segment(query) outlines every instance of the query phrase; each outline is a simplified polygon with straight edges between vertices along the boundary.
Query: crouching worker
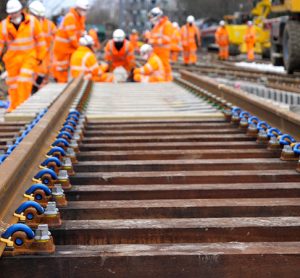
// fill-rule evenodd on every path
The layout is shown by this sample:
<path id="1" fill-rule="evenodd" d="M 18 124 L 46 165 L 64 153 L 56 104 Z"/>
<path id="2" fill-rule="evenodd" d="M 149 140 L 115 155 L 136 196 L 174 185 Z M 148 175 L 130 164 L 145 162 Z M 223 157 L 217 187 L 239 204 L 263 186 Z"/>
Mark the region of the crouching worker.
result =
<path id="1" fill-rule="evenodd" d="M 99 65 L 95 54 L 92 49 L 93 49 L 94 42 L 92 37 L 88 35 L 85 35 L 79 39 L 79 46 L 76 51 L 72 54 L 71 59 L 71 76 L 74 78 L 78 77 L 82 73 L 84 73 L 84 80 L 92 80 L 96 82 L 113 82 L 114 78 L 113 79 L 113 74 L 105 73 L 108 69 L 108 64 L 103 64 Z"/>
<path id="2" fill-rule="evenodd" d="M 158 55 L 155 54 L 151 45 L 147 44 L 145 44 L 140 48 L 140 52 L 143 59 L 147 60 L 147 62 L 143 67 L 137 68 L 134 71 L 134 81 L 137 82 L 165 82 L 166 80 L 164 67 L 162 62 Z"/>

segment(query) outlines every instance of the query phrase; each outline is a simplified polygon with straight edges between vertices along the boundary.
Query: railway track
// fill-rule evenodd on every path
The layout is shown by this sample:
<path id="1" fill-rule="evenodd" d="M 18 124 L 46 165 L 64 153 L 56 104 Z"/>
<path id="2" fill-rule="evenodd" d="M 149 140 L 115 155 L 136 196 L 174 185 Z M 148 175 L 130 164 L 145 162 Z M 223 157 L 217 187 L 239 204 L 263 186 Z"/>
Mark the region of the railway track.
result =
<path id="1" fill-rule="evenodd" d="M 291 92 L 300 94 L 300 80 L 299 76 L 289 76 L 283 73 L 277 73 L 252 69 L 245 68 L 235 66 L 228 63 L 217 64 L 209 63 L 209 65 L 191 66 L 187 67 L 177 64 L 172 66 L 175 71 L 187 70 L 203 75 L 207 75 L 215 77 L 235 78 L 235 79 L 248 81 L 256 83 L 258 82 L 264 84 L 269 88 Z"/>
<path id="2" fill-rule="evenodd" d="M 26 239 L 27 246 L 17 245 L 24 234 L 13 237 L 14 245 L 6 250 L 0 261 L 0 269 L 9 277 L 60 277 L 196 277 L 253 276 L 253 272 L 260 277 L 297 277 L 299 272 L 300 236 L 300 181 L 298 155 L 290 151 L 292 136 L 277 137 L 279 130 L 271 134 L 272 140 L 264 135 L 272 129 L 265 127 L 263 120 L 298 139 L 300 122 L 296 116 L 289 112 L 275 110 L 227 87 L 188 72 L 182 72 L 182 76 L 176 80 L 177 84 L 160 84 L 156 85 L 128 84 L 116 85 L 96 84 L 92 87 L 78 80 L 71 84 L 68 94 L 63 94 L 24 141 L 40 140 L 39 147 L 35 144 L 27 145 L 21 144 L 0 168 L 0 177 L 6 176 L 5 185 L 17 184 L 17 188 L 9 191 L 5 197 L 1 187 L 1 219 L 4 224 L 14 224 L 18 219 L 12 214 L 23 200 L 22 194 L 32 183 L 31 178 L 37 175 L 40 165 L 66 119 L 78 120 L 74 127 L 72 147 L 73 151 L 67 150 L 74 166 L 68 168 L 70 189 L 66 180 L 51 180 L 51 176 L 37 177 L 52 188 L 59 182 L 66 190 L 57 200 L 60 214 L 55 214 L 56 223 L 47 219 L 52 238 L 40 226 L 38 235 L 45 235 L 44 243 L 39 239 Z M 27 224 L 36 227 L 37 218 L 24 220 Z M 20 156 L 27 146 L 30 156 Z M 25 165 L 19 175 L 13 172 Z M 62 168 L 51 164 L 51 169 Z M 56 157 L 61 158 L 60 154 L 57 150 Z M 253 114 L 260 118 L 255 121 Z M 242 110 L 232 106 L 237 104 Z M 73 129 L 68 126 L 70 135 Z M 265 130 L 259 132 L 258 126 Z"/>

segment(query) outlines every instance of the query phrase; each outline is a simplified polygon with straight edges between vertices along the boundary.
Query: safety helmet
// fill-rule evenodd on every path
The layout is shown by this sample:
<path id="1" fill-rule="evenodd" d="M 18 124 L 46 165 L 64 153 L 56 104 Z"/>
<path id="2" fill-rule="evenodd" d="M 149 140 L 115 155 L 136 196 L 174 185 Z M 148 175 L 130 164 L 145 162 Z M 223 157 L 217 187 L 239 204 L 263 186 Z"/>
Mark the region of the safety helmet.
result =
<path id="1" fill-rule="evenodd" d="M 222 19 L 219 23 L 220 26 L 225 26 L 225 21 L 223 20 Z"/>
<path id="2" fill-rule="evenodd" d="M 152 9 L 149 14 L 150 21 L 156 21 L 163 15 L 163 11 L 158 7 L 156 7 Z"/>
<path id="3" fill-rule="evenodd" d="M 79 42 L 80 45 L 85 46 L 90 46 L 94 45 L 94 41 L 92 37 L 88 35 L 83 35 L 85 36 L 80 37 Z"/>
<path id="4" fill-rule="evenodd" d="M 113 33 L 113 41 L 116 42 L 120 42 L 124 41 L 126 35 L 124 31 L 121 29 L 116 29 Z"/>
<path id="5" fill-rule="evenodd" d="M 249 26 L 253 26 L 253 22 L 252 21 L 248 21 L 247 24 Z"/>
<path id="6" fill-rule="evenodd" d="M 21 11 L 23 7 L 22 6 L 22 5 L 19 0 L 9 0 L 6 5 L 6 12 L 9 14 L 15 13 Z"/>
<path id="7" fill-rule="evenodd" d="M 84 10 L 88 10 L 90 7 L 89 0 L 77 0 L 76 3 L 76 7 L 81 9 Z"/>
<path id="8" fill-rule="evenodd" d="M 92 29 L 96 32 L 97 32 L 98 34 L 99 30 L 97 26 L 93 26 L 91 29 Z"/>
<path id="9" fill-rule="evenodd" d="M 195 21 L 195 20 L 194 16 L 190 15 L 189 15 L 186 20 L 188 24 L 189 23 L 194 23 Z"/>
<path id="10" fill-rule="evenodd" d="M 143 56 L 148 54 L 153 51 L 153 50 L 152 46 L 148 44 L 145 44 L 141 46 L 140 51 L 141 55 Z"/>
<path id="11" fill-rule="evenodd" d="M 45 16 L 46 10 L 45 6 L 39 1 L 34 1 L 29 4 L 29 9 L 30 13 L 31 13 L 36 16 L 43 17 Z"/>
<path id="12" fill-rule="evenodd" d="M 137 33 L 137 30 L 136 29 L 132 29 L 132 33 Z"/>
<path id="13" fill-rule="evenodd" d="M 173 22 L 172 24 L 174 28 L 179 28 L 179 24 L 177 22 Z"/>

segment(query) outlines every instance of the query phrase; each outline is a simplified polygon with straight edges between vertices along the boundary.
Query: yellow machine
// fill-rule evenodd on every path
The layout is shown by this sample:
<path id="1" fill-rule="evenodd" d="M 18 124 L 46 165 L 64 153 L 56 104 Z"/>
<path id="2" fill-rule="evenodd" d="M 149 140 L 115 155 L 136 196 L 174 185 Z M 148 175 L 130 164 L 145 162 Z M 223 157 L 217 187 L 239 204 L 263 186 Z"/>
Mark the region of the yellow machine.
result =
<path id="1" fill-rule="evenodd" d="M 289 74 L 291 74 L 295 71 L 300 71 L 300 0 L 272 0 L 271 7 L 272 15 L 278 15 L 278 17 L 274 17 L 270 20 L 272 28 L 271 29 L 271 41 L 272 45 L 271 50 L 271 60 L 274 65 L 283 65 Z"/>
<path id="2" fill-rule="evenodd" d="M 236 13 L 232 16 L 225 16 L 224 18 L 227 23 L 227 29 L 229 33 L 230 47 L 230 51 L 231 55 L 237 55 L 240 53 L 246 53 L 246 45 L 244 39 L 246 33 L 248 20 L 253 20 L 254 25 L 256 30 L 257 38 L 257 42 L 255 46 L 255 53 L 262 54 L 263 58 L 268 58 L 270 55 L 270 46 L 271 48 L 270 39 L 270 30 L 264 27 L 264 21 L 270 13 L 271 8 L 271 4 L 270 0 L 253 1 L 254 8 L 251 11 L 251 16 L 247 14 L 243 13 Z"/>

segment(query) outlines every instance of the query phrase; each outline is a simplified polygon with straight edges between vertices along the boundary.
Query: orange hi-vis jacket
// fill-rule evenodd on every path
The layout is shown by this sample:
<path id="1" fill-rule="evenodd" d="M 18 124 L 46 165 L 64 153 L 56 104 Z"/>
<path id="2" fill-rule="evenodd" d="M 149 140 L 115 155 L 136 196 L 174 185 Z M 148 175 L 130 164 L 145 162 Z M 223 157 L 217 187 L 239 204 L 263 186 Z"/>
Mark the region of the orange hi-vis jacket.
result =
<path id="1" fill-rule="evenodd" d="M 169 56 L 170 49 L 171 45 L 171 40 L 173 32 L 173 28 L 172 23 L 167 19 L 169 18 L 165 16 L 155 25 L 151 31 L 151 35 L 149 41 L 149 43 L 153 46 L 154 50 L 155 53 L 162 58 L 164 58 L 160 56 Z"/>
<path id="2" fill-rule="evenodd" d="M 174 28 L 173 26 L 173 33 L 171 39 L 171 51 L 175 51 L 178 52 L 182 50 L 182 46 L 181 39 L 180 29 L 178 28 Z"/>
<path id="3" fill-rule="evenodd" d="M 56 25 L 50 20 L 46 18 L 44 18 L 40 20 L 40 21 L 44 35 L 44 36 L 46 43 L 46 47 L 47 53 L 44 59 L 42 64 L 39 66 L 38 73 L 40 75 L 44 75 L 48 74 L 52 65 L 53 59 L 53 44 L 55 35 L 57 31 Z"/>
<path id="4" fill-rule="evenodd" d="M 105 56 L 104 58 L 106 62 L 110 63 L 111 67 L 111 71 L 118 67 L 123 67 L 129 72 L 135 65 L 134 49 L 130 42 L 128 40 L 124 40 L 124 42 L 123 47 L 119 50 L 115 47 L 114 42 L 113 40 L 109 40 L 105 47 Z"/>
<path id="5" fill-rule="evenodd" d="M 6 65 L 7 70 L 8 69 L 16 65 L 22 64 L 26 57 L 32 57 L 39 61 L 43 60 L 46 54 L 46 44 L 40 24 L 38 20 L 34 17 L 28 14 L 24 14 L 25 18 L 17 30 L 14 25 L 10 21 L 10 16 L 9 16 L 1 22 L 0 29 L 0 56 L 2 53 L 6 44 L 7 49 L 3 59 Z"/>
<path id="6" fill-rule="evenodd" d="M 229 44 L 229 34 L 226 28 L 226 27 L 219 26 L 215 34 L 215 38 L 216 42 L 219 46 L 228 46 Z"/>
<path id="7" fill-rule="evenodd" d="M 11 103 L 8 111 L 12 111 L 29 97 L 31 93 L 33 82 L 33 77 L 38 65 L 44 58 L 46 54 L 46 44 L 40 23 L 36 18 L 23 12 L 24 21 L 22 21 L 17 29 L 11 21 L 10 15 L 0 23 L 0 56 L 2 53 L 6 45 L 6 52 L 3 58 L 7 72 L 7 77 L 6 82 L 8 86 L 8 91 Z"/>
<path id="8" fill-rule="evenodd" d="M 254 26 L 250 26 L 252 27 L 248 27 L 246 31 L 245 40 L 246 44 L 251 47 L 252 46 L 253 48 L 256 42 L 256 31 Z"/>
<path id="9" fill-rule="evenodd" d="M 45 18 L 40 21 L 42 26 L 42 30 L 43 30 L 46 43 L 47 49 L 47 51 L 50 51 L 51 49 L 51 47 L 54 41 L 55 35 L 57 31 L 57 28 L 55 24 L 50 20 L 46 18 Z"/>
<path id="10" fill-rule="evenodd" d="M 69 13 L 65 16 L 59 27 L 55 37 L 53 50 L 54 56 L 53 75 L 57 82 L 61 82 L 64 83 L 68 81 L 68 71 L 70 63 L 71 54 L 78 48 L 79 44 L 79 39 L 83 34 L 85 30 L 85 17 L 80 16 L 78 12 L 74 9 L 71 9 Z"/>
<path id="11" fill-rule="evenodd" d="M 142 67 L 138 68 L 134 70 L 134 80 L 138 82 L 162 82 L 166 81 L 165 74 L 165 70 L 163 64 L 161 60 L 157 55 L 153 53 L 149 58 L 146 64 Z"/>
<path id="12" fill-rule="evenodd" d="M 186 24 L 181 27 L 181 39 L 183 47 L 183 48 L 188 49 L 192 51 L 197 50 L 197 43 L 199 47 L 201 43 L 201 35 L 200 31 L 197 26 L 196 27 L 193 23 L 191 27 L 189 24 Z"/>
<path id="13" fill-rule="evenodd" d="M 79 15 L 73 7 L 68 14 L 67 13 L 58 29 L 55 37 L 54 48 L 54 52 L 70 53 L 71 54 L 78 48 L 79 44 L 79 39 L 83 34 L 85 30 L 85 18 Z"/>
<path id="14" fill-rule="evenodd" d="M 135 51 L 139 51 L 139 47 L 138 43 L 139 37 L 137 33 L 133 33 L 132 35 L 131 33 L 129 39 Z"/>
<path id="15" fill-rule="evenodd" d="M 172 67 L 171 69 L 169 58 L 170 60 L 171 41 L 173 30 L 173 26 L 171 22 L 169 21 L 168 17 L 164 16 L 153 28 L 151 31 L 151 37 L 150 35 L 149 43 L 153 46 L 154 52 L 154 53 L 158 55 L 162 61 L 163 64 L 165 69 L 166 78 L 167 82 L 172 80 Z"/>
<path id="16" fill-rule="evenodd" d="M 79 46 L 79 48 L 72 54 L 71 59 L 70 66 L 71 64 L 71 76 L 74 78 L 78 77 L 81 73 L 84 73 L 84 77 L 86 80 L 101 81 L 106 81 L 101 79 L 103 76 L 105 69 L 105 68 L 100 66 L 98 63 L 97 58 L 94 52 L 89 48 L 85 46 Z"/>
<path id="17" fill-rule="evenodd" d="M 95 29 L 90 29 L 89 31 L 89 35 L 93 38 L 94 42 L 93 48 L 95 51 L 99 51 L 101 47 L 100 41 L 99 40 L 98 35 Z"/>

